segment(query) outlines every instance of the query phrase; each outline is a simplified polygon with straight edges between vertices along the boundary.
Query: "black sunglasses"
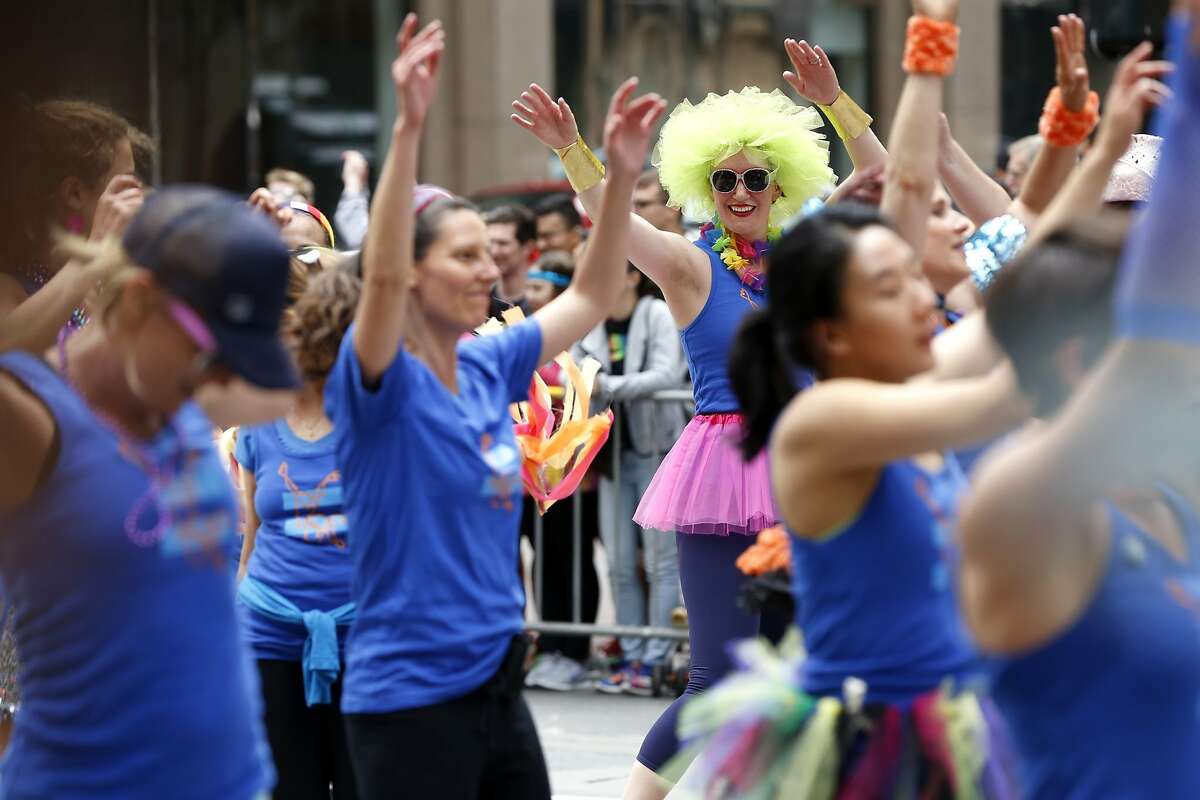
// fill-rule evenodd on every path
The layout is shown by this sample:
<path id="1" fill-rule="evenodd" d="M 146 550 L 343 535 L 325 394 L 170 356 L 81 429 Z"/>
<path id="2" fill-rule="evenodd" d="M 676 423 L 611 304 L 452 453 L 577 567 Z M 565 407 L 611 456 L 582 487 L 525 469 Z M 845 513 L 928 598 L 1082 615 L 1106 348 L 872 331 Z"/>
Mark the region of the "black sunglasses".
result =
<path id="1" fill-rule="evenodd" d="M 762 192 L 770 186 L 775 172 L 759 167 L 755 167 L 739 173 L 729 169 L 718 169 L 713 171 L 710 176 L 710 182 L 713 189 L 718 192 L 724 194 L 734 191 L 740 179 L 748 192 Z"/>

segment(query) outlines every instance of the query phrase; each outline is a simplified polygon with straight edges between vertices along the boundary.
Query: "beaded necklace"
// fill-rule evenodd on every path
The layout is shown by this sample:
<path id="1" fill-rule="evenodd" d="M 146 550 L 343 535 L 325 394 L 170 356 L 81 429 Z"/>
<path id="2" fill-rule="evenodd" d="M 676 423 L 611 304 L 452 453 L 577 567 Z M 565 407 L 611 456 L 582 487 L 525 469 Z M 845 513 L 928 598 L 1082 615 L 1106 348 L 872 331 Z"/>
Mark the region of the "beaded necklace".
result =
<path id="1" fill-rule="evenodd" d="M 772 244 L 780 238 L 780 231 L 776 228 L 769 228 L 767 241 L 750 242 L 732 233 L 727 233 L 718 221 L 704 224 L 701 230 L 701 237 L 711 250 L 719 254 L 727 269 L 734 272 L 742 283 L 751 291 L 760 294 L 764 292 L 766 287 L 766 275 L 760 267 Z"/>
<path id="2" fill-rule="evenodd" d="M 155 456 L 151 447 L 138 441 L 110 416 L 89 406 L 92 413 L 117 439 L 119 451 L 145 473 L 149 482 L 147 488 L 130 509 L 124 521 L 124 529 L 127 536 L 136 546 L 149 547 L 157 544 L 174 521 L 171 509 L 163 499 L 163 494 L 180 472 L 178 468 L 161 462 Z M 73 391 L 86 402 L 86 396 L 73 381 L 70 375 L 65 344 L 70 332 L 65 327 L 58 335 L 57 348 L 62 376 Z M 156 522 L 148 528 L 141 525 L 141 518 L 152 504 L 156 510 Z M 172 420 L 167 420 L 167 426 L 181 446 L 184 438 Z"/>
<path id="3" fill-rule="evenodd" d="M 40 290 L 50 280 L 51 276 L 44 266 L 37 264 L 22 268 L 20 275 L 30 283 L 35 291 Z M 89 317 L 82 307 L 76 307 L 72 312 L 67 324 L 69 328 L 74 329 L 82 328 L 89 321 Z"/>

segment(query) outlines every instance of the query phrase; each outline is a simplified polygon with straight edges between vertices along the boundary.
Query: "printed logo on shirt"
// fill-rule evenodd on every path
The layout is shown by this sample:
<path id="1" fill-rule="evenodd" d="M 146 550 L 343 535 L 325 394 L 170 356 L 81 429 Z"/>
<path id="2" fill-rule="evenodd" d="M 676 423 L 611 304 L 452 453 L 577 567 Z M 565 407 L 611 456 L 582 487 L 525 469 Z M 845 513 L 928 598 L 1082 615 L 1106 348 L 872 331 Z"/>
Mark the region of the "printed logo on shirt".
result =
<path id="1" fill-rule="evenodd" d="M 613 332 L 609 336 L 610 364 L 624 363 L 626 355 L 626 334 Z"/>
<path id="2" fill-rule="evenodd" d="M 951 578 L 955 557 L 952 532 L 954 523 L 955 498 L 942 496 L 949 491 L 946 486 L 932 483 L 926 475 L 918 475 L 914 487 L 916 493 L 926 506 L 933 518 L 933 523 L 930 527 L 930 532 L 933 543 L 939 554 L 939 560 L 931 567 L 930 582 L 932 588 L 938 591 L 948 591 L 951 587 Z"/>
<path id="3" fill-rule="evenodd" d="M 223 544 L 232 535 L 236 520 L 228 505 L 228 477 L 215 463 L 208 469 L 203 454 L 192 451 L 183 456 L 183 464 L 176 477 L 160 489 L 160 502 L 171 516 L 162 534 L 159 551 L 166 556 L 197 556 L 217 567 L 223 566 L 225 561 Z"/>
<path id="4" fill-rule="evenodd" d="M 290 476 L 288 463 L 284 460 L 277 471 L 288 490 L 282 493 L 283 510 L 292 514 L 284 521 L 283 532 L 286 536 L 312 544 L 331 545 L 340 549 L 345 548 L 347 543 L 348 521 L 343 511 L 343 489 L 340 479 L 340 473 L 336 470 L 329 473 L 312 489 L 301 489 Z"/>
<path id="5" fill-rule="evenodd" d="M 1183 575 L 1170 578 L 1164 583 L 1167 592 L 1174 602 L 1200 620 L 1200 576 Z"/>
<path id="6" fill-rule="evenodd" d="M 491 472 L 485 480 L 482 492 L 484 496 L 490 498 L 492 507 L 508 511 L 513 509 L 513 497 L 522 493 L 521 475 L 522 459 L 517 448 L 507 443 L 493 444 L 492 436 L 485 434 L 481 438 L 480 448 L 482 457 Z"/>

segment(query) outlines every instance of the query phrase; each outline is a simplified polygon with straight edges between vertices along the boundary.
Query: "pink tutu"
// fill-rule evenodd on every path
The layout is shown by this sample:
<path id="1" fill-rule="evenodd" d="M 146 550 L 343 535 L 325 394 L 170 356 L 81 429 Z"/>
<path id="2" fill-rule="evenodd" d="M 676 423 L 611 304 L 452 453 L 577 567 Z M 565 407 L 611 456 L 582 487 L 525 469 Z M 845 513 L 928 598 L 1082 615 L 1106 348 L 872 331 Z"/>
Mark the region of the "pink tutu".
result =
<path id="1" fill-rule="evenodd" d="M 747 464 L 737 446 L 743 432 L 741 414 L 723 413 L 694 416 L 663 461 L 643 496 L 633 519 L 641 527 L 691 534 L 751 535 L 777 524 L 779 519 L 772 499 L 765 451 Z"/>

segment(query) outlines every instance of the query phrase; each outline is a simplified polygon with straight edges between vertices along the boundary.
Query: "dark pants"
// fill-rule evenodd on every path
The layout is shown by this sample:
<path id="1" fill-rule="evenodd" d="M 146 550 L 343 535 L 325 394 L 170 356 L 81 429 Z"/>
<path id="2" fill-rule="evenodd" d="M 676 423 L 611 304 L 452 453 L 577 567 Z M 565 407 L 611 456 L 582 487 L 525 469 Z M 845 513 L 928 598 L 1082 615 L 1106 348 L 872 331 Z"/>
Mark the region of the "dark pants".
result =
<path id="1" fill-rule="evenodd" d="M 676 533 L 680 577 L 688 619 L 691 659 L 688 685 L 684 693 L 663 713 L 644 739 L 637 760 L 656 773 L 680 750 L 676 733 L 678 716 L 684 703 L 725 677 L 733 667 L 727 648 L 730 642 L 762 635 L 777 642 L 785 631 L 787 620 L 745 612 L 737 603 L 740 587 L 747 577 L 736 568 L 736 558 L 755 541 L 755 536 L 726 536 Z"/>
<path id="2" fill-rule="evenodd" d="M 364 800 L 392 800 L 396 798 L 437 798 L 443 800 L 550 800 L 549 780 L 536 728 L 520 691 L 525 650 L 523 645 L 511 647 L 500 670 L 487 685 L 466 695 L 439 704 L 379 714 L 346 714 L 345 721 L 360 792 Z"/>
<path id="3" fill-rule="evenodd" d="M 555 504 L 543 518 L 543 552 L 535 556 L 531 585 L 536 593 L 536 575 L 542 569 L 543 591 L 539 616 L 543 621 L 568 622 L 573 621 L 573 565 L 577 565 L 581 579 L 580 622 L 595 623 L 599 605 L 599 583 L 594 560 L 594 542 L 599 533 L 598 491 L 581 492 L 581 524 L 580 547 L 575 549 L 573 537 L 573 498 L 567 498 Z M 585 662 L 590 653 L 589 637 L 545 634 L 538 639 L 538 651 L 543 652 L 558 652 L 576 661 Z M 533 520 L 537 513 L 533 501 L 526 499 L 521 530 L 534 545 Z"/>
<path id="4" fill-rule="evenodd" d="M 301 662 L 278 660 L 257 660 L 264 705 L 265 727 L 277 774 L 277 783 L 272 796 L 277 800 L 355 800 L 358 796 L 346 741 L 340 706 L 341 680 L 333 685 L 331 703 L 312 706 L 306 704 Z"/>

